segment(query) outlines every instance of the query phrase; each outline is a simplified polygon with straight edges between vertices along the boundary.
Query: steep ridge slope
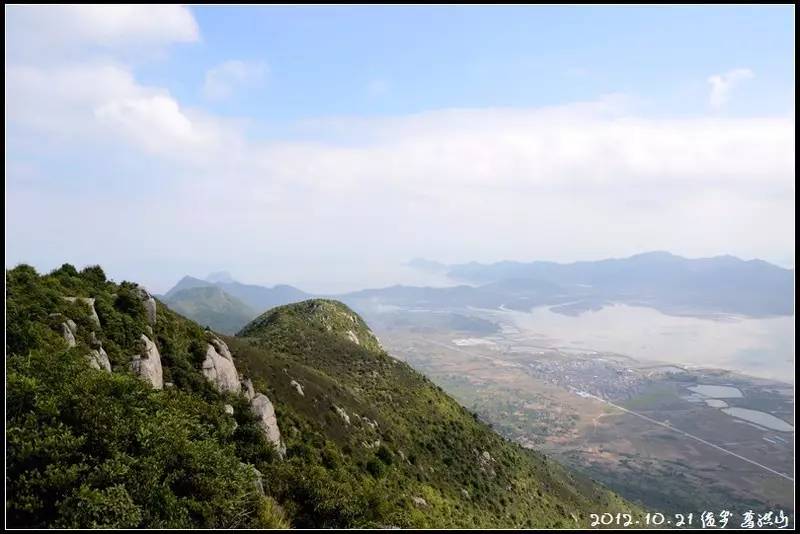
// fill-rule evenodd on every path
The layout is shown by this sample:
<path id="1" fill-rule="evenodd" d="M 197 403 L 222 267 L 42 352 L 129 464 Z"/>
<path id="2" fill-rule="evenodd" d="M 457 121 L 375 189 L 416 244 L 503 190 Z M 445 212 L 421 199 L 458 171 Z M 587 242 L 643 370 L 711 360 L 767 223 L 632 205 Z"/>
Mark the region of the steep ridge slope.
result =
<path id="1" fill-rule="evenodd" d="M 214 527 L 218 528 L 376 526 L 585 526 L 590 512 L 627 511 L 633 507 L 591 481 L 575 477 L 547 459 L 504 441 L 422 376 L 385 354 L 363 320 L 339 302 L 313 301 L 275 308 L 243 329 L 243 337 L 222 337 L 171 311 L 134 283 L 110 283 L 99 266 L 78 270 L 66 264 L 46 276 L 24 265 L 6 272 L 7 292 L 7 516 L 10 527 Z"/>
<path id="2" fill-rule="evenodd" d="M 12 527 L 112 528 L 281 527 L 290 525 L 277 503 L 263 492 L 262 480 L 253 463 L 274 461 L 279 455 L 262 429 L 262 417 L 247 397 L 235 392 L 239 377 L 223 343 L 216 335 L 166 309 L 137 284 L 108 282 L 101 268 L 91 266 L 79 272 L 68 264 L 48 275 L 39 276 L 32 267 L 22 265 L 6 272 L 6 357 L 7 385 L 6 438 L 7 522 Z"/>
<path id="3" fill-rule="evenodd" d="M 372 509 L 366 516 L 379 523 L 406 526 L 516 527 L 553 526 L 573 527 L 586 525 L 589 512 L 632 509 L 618 497 L 591 481 L 575 476 L 545 457 L 504 440 L 419 373 L 385 353 L 362 319 L 343 303 L 327 300 L 312 300 L 271 309 L 244 328 L 230 344 L 238 355 L 238 363 L 275 401 L 290 460 L 279 468 L 288 470 L 293 458 L 302 457 L 320 466 L 313 480 L 295 479 L 293 487 L 276 488 L 276 495 L 301 491 L 317 494 L 317 514 L 321 503 L 339 502 L 338 510 L 330 509 L 329 525 L 356 519 L 361 510 Z M 293 513 L 301 525 L 311 524 L 314 511 L 300 508 Z M 328 488 L 322 495 L 317 488 Z"/>

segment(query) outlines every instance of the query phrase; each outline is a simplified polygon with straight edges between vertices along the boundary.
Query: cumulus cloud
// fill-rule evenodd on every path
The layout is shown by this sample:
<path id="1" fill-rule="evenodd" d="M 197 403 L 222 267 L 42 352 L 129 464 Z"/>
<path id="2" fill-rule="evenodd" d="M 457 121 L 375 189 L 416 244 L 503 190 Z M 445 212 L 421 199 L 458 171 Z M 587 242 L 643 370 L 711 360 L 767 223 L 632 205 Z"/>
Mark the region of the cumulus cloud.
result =
<path id="1" fill-rule="evenodd" d="M 257 87 L 262 84 L 268 71 L 266 64 L 262 62 L 248 62 L 240 60 L 229 60 L 209 69 L 206 73 L 202 91 L 204 96 L 211 100 L 219 100 L 229 98 L 237 89 Z"/>
<path id="2" fill-rule="evenodd" d="M 199 41 L 200 37 L 199 27 L 189 9 L 185 7 L 172 5 L 74 5 L 70 6 L 14 6 L 7 8 L 6 43 L 10 50 L 8 57 L 34 58 L 45 61 L 57 59 L 87 49 L 118 50 L 128 48 L 158 47 L 174 43 Z"/>
<path id="3" fill-rule="evenodd" d="M 738 68 L 729 71 L 723 74 L 717 74 L 710 76 L 707 80 L 710 86 L 709 102 L 712 108 L 719 109 L 725 106 L 729 100 L 731 90 L 743 81 L 753 78 L 754 74 L 750 69 L 744 68 Z"/>

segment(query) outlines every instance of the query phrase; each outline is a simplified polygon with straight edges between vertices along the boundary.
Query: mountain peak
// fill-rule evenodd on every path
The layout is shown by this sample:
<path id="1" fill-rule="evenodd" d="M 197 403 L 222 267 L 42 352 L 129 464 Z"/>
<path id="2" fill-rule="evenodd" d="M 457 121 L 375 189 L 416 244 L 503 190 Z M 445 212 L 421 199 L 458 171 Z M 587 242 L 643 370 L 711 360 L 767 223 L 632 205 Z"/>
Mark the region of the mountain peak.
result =
<path id="1" fill-rule="evenodd" d="M 259 337 L 277 325 L 293 329 L 309 327 L 344 338 L 371 351 L 383 351 L 377 339 L 362 318 L 345 304 L 339 301 L 326 299 L 310 299 L 304 301 L 276 307 L 259 316 L 241 330 L 237 335 L 243 337 Z"/>

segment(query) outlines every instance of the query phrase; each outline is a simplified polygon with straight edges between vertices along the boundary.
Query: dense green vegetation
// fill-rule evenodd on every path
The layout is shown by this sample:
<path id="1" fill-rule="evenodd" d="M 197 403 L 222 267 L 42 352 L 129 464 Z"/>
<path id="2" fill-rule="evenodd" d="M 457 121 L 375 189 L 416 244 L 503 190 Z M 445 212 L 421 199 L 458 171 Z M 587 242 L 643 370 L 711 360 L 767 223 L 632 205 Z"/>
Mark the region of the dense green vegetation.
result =
<path id="1" fill-rule="evenodd" d="M 210 387 L 196 369 L 202 359 L 206 333 L 201 328 L 160 306 L 153 336 L 161 349 L 165 380 L 177 385 L 158 392 L 129 372 L 130 355 L 137 351 L 138 337 L 149 328 L 134 285 L 108 283 L 99 266 L 78 271 L 67 265 L 41 278 L 31 267 L 21 266 L 7 272 L 7 427 L 7 518 L 9 526 L 46 527 L 267 527 L 288 525 L 275 501 L 258 491 L 258 474 L 237 455 L 239 449 L 268 461 L 275 454 L 261 437 L 246 410 L 238 410 L 238 427 L 234 430 L 234 419 L 223 412 L 223 397 Z M 85 355 L 90 350 L 91 331 L 99 337 L 113 365 L 113 374 L 88 367 Z M 65 317 L 77 323 L 76 347 L 69 349 L 58 328 Z M 93 324 L 87 305 L 65 301 L 64 296 L 94 297 L 101 328 Z"/>
<path id="2" fill-rule="evenodd" d="M 282 458 L 264 438 L 244 395 L 218 393 L 200 372 L 211 332 L 159 305 L 156 324 L 149 324 L 135 284 L 109 282 L 98 266 L 79 271 L 67 265 L 43 277 L 26 265 L 7 271 L 7 515 L 9 526 L 48 527 L 195 527 L 480 526 L 583 526 L 590 512 L 627 511 L 630 506 L 588 479 L 578 478 L 544 457 L 503 440 L 424 377 L 384 353 L 360 316 L 335 301 L 309 301 L 272 310 L 244 329 L 240 338 L 224 338 L 232 350 L 239 373 L 253 380 L 256 391 L 264 393 L 273 401 L 287 454 Z M 166 387 L 157 391 L 130 371 L 131 356 L 139 351 L 140 335 L 147 334 L 160 348 Z M 99 339 L 108 354 L 113 373 L 91 368 L 85 357 Z M 66 318 L 76 322 L 76 345 L 70 349 L 61 332 Z M 99 328 L 85 303 L 65 301 L 64 296 L 94 297 Z"/>

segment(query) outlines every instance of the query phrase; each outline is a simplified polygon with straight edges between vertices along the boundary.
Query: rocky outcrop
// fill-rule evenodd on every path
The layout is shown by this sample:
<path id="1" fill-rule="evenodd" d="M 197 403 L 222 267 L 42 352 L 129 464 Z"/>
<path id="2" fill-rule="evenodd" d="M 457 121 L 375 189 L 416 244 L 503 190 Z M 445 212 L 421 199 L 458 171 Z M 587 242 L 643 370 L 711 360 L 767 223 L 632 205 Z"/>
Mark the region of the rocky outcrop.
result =
<path id="1" fill-rule="evenodd" d="M 290 383 L 291 386 L 295 388 L 297 392 L 300 396 L 304 396 L 304 392 L 302 387 L 296 380 L 292 380 Z"/>
<path id="2" fill-rule="evenodd" d="M 339 407 L 334 405 L 334 408 L 337 413 L 342 419 L 345 423 L 349 425 L 350 423 L 350 419 L 349 415 L 345 412 L 345 410 Z"/>
<path id="3" fill-rule="evenodd" d="M 65 323 L 73 335 L 77 335 L 77 325 L 73 320 L 69 319 L 68 318 L 65 322 Z"/>
<path id="4" fill-rule="evenodd" d="M 230 361 L 233 361 L 233 357 L 228 347 L 225 342 L 214 336 L 210 341 L 219 354 Z"/>
<path id="5" fill-rule="evenodd" d="M 237 371 L 231 354 L 226 344 L 217 338 L 213 338 L 207 346 L 206 357 L 202 365 L 202 372 L 207 379 L 211 382 L 218 391 L 222 392 L 241 393 L 241 385 Z"/>
<path id="6" fill-rule="evenodd" d="M 94 298 L 82 297 L 63 297 L 66 301 L 73 302 L 80 301 L 85 303 L 90 308 L 91 318 L 99 328 L 100 324 L 100 321 L 94 306 L 95 300 Z"/>
<path id="7" fill-rule="evenodd" d="M 360 341 L 356 335 L 352 330 L 347 330 L 346 334 L 349 340 L 358 345 L 360 345 Z"/>
<path id="8" fill-rule="evenodd" d="M 137 284 L 136 291 L 144 306 L 148 323 L 152 326 L 156 324 L 156 301 L 143 286 Z"/>
<path id="9" fill-rule="evenodd" d="M 90 346 L 92 350 L 90 352 L 87 356 L 90 366 L 94 368 L 111 372 L 111 366 L 109 358 L 102 346 L 102 342 L 97 337 L 93 330 L 90 334 Z"/>
<path id="10" fill-rule="evenodd" d="M 421 506 L 427 507 L 428 505 L 427 501 L 423 498 L 418 496 L 412 496 L 412 500 L 416 505 Z"/>
<path id="11" fill-rule="evenodd" d="M 370 420 L 368 417 L 364 416 L 363 417 L 356 413 L 353 413 L 353 417 L 360 421 L 363 425 L 368 426 L 374 431 L 377 431 L 378 425 L 377 420 Z"/>
<path id="12" fill-rule="evenodd" d="M 234 410 L 233 406 L 229 404 L 225 404 L 224 406 L 224 410 L 226 414 L 230 415 L 234 415 Z"/>
<path id="13" fill-rule="evenodd" d="M 473 449 L 473 452 L 477 455 L 478 461 L 481 471 L 485 472 L 490 477 L 494 477 L 496 474 L 496 472 L 493 465 L 496 461 L 491 455 L 488 451 L 479 452 L 477 449 Z"/>
<path id="14" fill-rule="evenodd" d="M 154 342 L 149 339 L 146 335 L 142 334 L 140 340 L 142 343 L 142 349 L 140 354 L 134 355 L 131 364 L 131 368 L 137 375 L 151 383 L 154 389 L 163 389 L 163 378 L 161 361 L 158 349 Z"/>
<path id="15" fill-rule="evenodd" d="M 285 456 L 286 449 L 282 442 L 274 407 L 268 397 L 258 392 L 251 401 L 251 408 L 253 412 L 258 418 L 258 424 L 265 436 L 274 446 L 276 450 L 281 457 Z"/>
<path id="16" fill-rule="evenodd" d="M 99 348 L 91 350 L 88 356 L 90 366 L 96 369 L 103 370 L 111 373 L 111 366 L 109 358 L 107 354 L 103 348 L 99 346 Z"/>
<path id="17" fill-rule="evenodd" d="M 74 336 L 77 330 L 73 321 L 69 320 L 61 324 L 62 331 L 62 335 L 67 343 L 68 347 L 71 348 L 76 346 L 76 340 Z M 73 327 L 68 324 L 71 323 Z"/>
<path id="18" fill-rule="evenodd" d="M 246 398 L 250 401 L 255 397 L 255 393 L 252 382 L 249 377 L 241 382 L 241 386 L 244 394 Z"/>

